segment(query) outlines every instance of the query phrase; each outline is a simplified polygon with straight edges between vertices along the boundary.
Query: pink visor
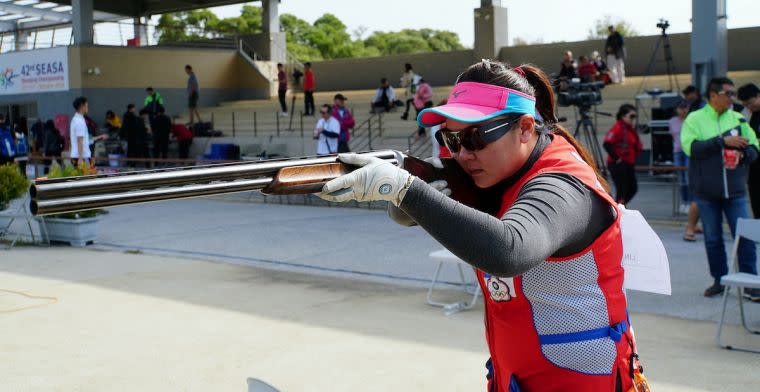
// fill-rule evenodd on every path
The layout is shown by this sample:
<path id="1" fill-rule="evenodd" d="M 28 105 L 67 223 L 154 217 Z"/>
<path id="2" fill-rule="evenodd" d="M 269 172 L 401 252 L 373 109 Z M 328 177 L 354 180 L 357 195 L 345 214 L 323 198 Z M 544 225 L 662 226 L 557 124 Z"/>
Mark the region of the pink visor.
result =
<path id="1" fill-rule="evenodd" d="M 430 127 L 443 123 L 448 118 L 467 123 L 481 122 L 507 113 L 528 114 L 535 116 L 535 97 L 512 89 L 488 84 L 472 82 L 462 82 L 455 85 L 449 96 L 447 104 L 423 110 L 418 117 L 418 123 L 423 127 Z"/>

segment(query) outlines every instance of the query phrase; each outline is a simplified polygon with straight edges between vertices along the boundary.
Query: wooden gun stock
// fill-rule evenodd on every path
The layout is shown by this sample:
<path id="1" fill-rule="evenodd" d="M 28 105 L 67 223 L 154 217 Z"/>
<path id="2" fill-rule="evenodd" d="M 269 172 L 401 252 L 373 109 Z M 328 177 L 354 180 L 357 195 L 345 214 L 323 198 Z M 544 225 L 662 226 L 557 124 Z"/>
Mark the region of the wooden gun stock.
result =
<path id="1" fill-rule="evenodd" d="M 261 192 L 265 194 L 275 195 L 310 194 L 320 192 L 326 182 L 350 172 L 356 168 L 343 163 L 329 163 L 327 164 L 297 166 L 280 169 L 273 179 Z"/>
<path id="2" fill-rule="evenodd" d="M 326 182 L 355 170 L 356 167 L 342 163 L 322 164 L 297 166 L 280 169 L 271 182 L 261 192 L 266 194 L 279 195 L 308 194 L 320 192 Z M 452 159 L 442 159 L 443 168 L 437 168 L 430 163 L 408 155 L 404 160 L 404 169 L 428 183 L 439 180 L 447 181 L 452 192 L 452 198 L 468 206 L 477 207 L 479 203 L 478 195 L 474 184 L 471 179 L 456 161 Z"/>

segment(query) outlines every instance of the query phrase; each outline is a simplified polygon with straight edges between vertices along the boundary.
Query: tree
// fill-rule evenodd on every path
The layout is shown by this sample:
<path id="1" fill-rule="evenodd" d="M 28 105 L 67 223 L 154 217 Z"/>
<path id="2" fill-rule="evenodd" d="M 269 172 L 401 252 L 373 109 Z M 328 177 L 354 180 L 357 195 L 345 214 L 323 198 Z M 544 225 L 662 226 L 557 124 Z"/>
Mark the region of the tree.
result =
<path id="1" fill-rule="evenodd" d="M 588 39 L 592 40 L 597 39 L 604 39 L 609 35 L 608 26 L 612 25 L 623 37 L 630 37 L 639 36 L 638 32 L 634 29 L 630 23 L 618 18 L 614 19 L 609 15 L 605 15 L 604 17 L 596 20 L 594 26 L 589 30 Z"/>
<path id="2" fill-rule="evenodd" d="M 308 61 L 415 53 L 450 51 L 464 49 L 457 34 L 449 31 L 426 29 L 407 29 L 397 32 L 375 32 L 363 39 L 368 28 L 361 26 L 350 34 L 345 24 L 333 14 L 325 13 L 312 24 L 291 14 L 281 14 L 280 24 L 286 36 L 287 49 L 301 61 Z M 157 29 L 160 43 L 188 41 L 244 34 L 258 33 L 262 31 L 262 12 L 260 7 L 244 5 L 239 17 L 220 19 L 207 9 L 161 15 Z"/>

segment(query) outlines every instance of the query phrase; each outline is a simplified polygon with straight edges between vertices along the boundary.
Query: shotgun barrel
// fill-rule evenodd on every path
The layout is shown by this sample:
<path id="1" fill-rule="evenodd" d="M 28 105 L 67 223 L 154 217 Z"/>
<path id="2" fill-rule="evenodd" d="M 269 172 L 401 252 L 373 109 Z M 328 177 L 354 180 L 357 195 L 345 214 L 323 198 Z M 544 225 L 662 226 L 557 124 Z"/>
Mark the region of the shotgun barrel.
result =
<path id="1" fill-rule="evenodd" d="M 30 189 L 31 200 L 30 209 L 33 215 L 39 216 L 88 210 L 121 205 L 204 196 L 256 190 L 269 194 L 302 194 L 318 192 L 325 182 L 356 169 L 339 162 L 336 155 L 321 157 L 307 157 L 250 162 L 140 171 L 128 173 L 36 180 Z M 397 164 L 396 153 L 390 149 L 363 153 Z"/>

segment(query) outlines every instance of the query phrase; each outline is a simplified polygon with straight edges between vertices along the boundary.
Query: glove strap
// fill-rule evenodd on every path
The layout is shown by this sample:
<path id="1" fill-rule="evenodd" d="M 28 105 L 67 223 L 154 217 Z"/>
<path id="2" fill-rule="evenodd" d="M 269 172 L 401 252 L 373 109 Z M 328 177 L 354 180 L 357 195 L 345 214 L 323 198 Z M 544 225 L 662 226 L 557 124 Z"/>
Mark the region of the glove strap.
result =
<path id="1" fill-rule="evenodd" d="M 405 195 L 411 186 L 415 176 L 409 174 L 407 180 L 405 184 L 398 193 L 397 199 L 397 203 L 393 203 L 398 207 L 401 203 Z"/>

